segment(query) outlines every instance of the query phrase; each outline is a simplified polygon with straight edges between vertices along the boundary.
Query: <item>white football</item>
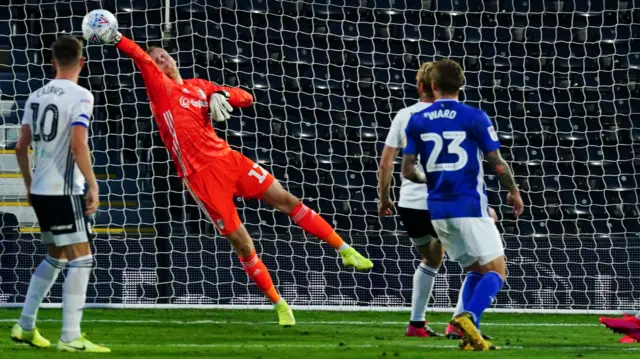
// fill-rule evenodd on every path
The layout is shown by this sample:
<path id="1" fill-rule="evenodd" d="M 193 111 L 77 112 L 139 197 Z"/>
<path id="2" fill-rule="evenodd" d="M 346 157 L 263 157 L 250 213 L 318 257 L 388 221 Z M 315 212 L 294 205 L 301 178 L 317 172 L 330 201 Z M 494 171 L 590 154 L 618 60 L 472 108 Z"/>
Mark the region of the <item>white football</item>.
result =
<path id="1" fill-rule="evenodd" d="M 83 36 L 85 40 L 92 44 L 101 44 L 107 34 L 111 32 L 117 32 L 118 28 L 118 24 L 117 20 L 113 14 L 106 10 L 98 9 L 90 12 L 84 17 L 82 25 Z"/>

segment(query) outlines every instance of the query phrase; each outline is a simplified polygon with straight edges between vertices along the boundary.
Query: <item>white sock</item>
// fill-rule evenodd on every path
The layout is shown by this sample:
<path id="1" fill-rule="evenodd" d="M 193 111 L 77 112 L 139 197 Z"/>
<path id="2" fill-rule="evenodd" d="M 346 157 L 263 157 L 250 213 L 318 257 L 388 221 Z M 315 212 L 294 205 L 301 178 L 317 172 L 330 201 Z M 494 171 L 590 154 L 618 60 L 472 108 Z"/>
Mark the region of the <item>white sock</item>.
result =
<path id="1" fill-rule="evenodd" d="M 352 247 L 349 244 L 345 243 L 343 243 L 338 249 L 338 251 L 339 253 L 344 251 L 345 250 L 349 249 Z"/>
<path id="2" fill-rule="evenodd" d="M 435 277 L 437 273 L 437 269 L 432 268 L 421 262 L 414 274 L 413 281 L 412 296 L 411 321 L 425 321 L 425 315 L 427 307 L 435 282 Z"/>
<path id="3" fill-rule="evenodd" d="M 463 293 L 464 288 L 465 288 L 466 277 L 465 275 L 465 279 L 462 284 L 459 293 L 456 307 L 455 308 L 452 318 L 453 318 L 459 315 L 463 312 L 464 312 Z"/>
<path id="4" fill-rule="evenodd" d="M 39 307 L 60 273 L 67 263 L 67 259 L 56 259 L 46 256 L 34 272 L 31 278 L 20 318 L 18 322 L 22 329 L 29 331 L 34 329 Z"/>
<path id="5" fill-rule="evenodd" d="M 69 262 L 69 268 L 66 279 L 63 286 L 63 319 L 61 341 L 65 342 L 69 342 L 74 340 L 81 336 L 80 323 L 82 318 L 84 303 L 85 305 L 87 287 L 93 264 L 93 258 L 90 254 L 75 259 Z"/>

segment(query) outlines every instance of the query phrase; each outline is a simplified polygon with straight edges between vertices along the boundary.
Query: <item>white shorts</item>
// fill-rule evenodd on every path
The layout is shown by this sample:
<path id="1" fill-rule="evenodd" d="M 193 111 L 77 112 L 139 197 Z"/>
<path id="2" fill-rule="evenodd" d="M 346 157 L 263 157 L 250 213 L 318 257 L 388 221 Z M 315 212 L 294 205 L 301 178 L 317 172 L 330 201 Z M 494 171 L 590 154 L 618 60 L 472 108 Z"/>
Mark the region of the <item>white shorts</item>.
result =
<path id="1" fill-rule="evenodd" d="M 481 265 L 485 265 L 495 259 L 504 256 L 504 247 L 500 235 L 492 218 L 488 217 L 482 217 L 478 218 L 457 218 L 432 220 L 433 225 L 444 248 L 451 259 L 460 263 L 461 266 L 466 268 L 477 261 Z"/>

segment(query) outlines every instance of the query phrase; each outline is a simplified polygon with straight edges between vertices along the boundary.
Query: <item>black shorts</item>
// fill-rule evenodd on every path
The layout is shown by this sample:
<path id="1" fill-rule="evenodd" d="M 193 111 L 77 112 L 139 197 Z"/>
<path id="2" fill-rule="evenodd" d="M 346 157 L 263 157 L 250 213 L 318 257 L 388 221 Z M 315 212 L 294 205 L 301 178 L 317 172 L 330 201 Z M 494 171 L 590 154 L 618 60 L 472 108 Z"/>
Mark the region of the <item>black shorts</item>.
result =
<path id="1" fill-rule="evenodd" d="M 85 207 L 85 200 L 83 195 L 42 195 L 32 194 L 30 199 L 39 223 L 42 241 L 46 244 L 54 244 L 58 247 L 78 243 L 87 242 L 89 238 L 89 223 L 88 218 L 84 215 Z"/>
<path id="2" fill-rule="evenodd" d="M 430 236 L 437 239 L 437 234 L 432 224 L 430 214 L 428 210 L 420 210 L 408 208 L 398 207 L 398 212 L 410 239 L 418 239 Z"/>

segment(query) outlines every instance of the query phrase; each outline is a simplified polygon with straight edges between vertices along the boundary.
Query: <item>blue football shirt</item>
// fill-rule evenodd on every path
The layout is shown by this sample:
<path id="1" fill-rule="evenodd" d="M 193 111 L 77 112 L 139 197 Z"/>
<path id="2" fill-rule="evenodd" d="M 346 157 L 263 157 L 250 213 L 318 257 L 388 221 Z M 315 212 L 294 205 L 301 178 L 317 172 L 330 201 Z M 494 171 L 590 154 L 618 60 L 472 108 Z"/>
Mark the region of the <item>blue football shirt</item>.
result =
<path id="1" fill-rule="evenodd" d="M 486 112 L 451 99 L 443 99 L 435 102 L 430 106 L 412 116 L 406 128 L 406 143 L 404 154 L 420 155 L 420 161 L 425 171 L 428 187 L 428 204 L 432 219 L 439 219 L 473 217 L 489 217 L 488 204 L 482 163 L 484 155 L 500 148 L 497 134 Z"/>

